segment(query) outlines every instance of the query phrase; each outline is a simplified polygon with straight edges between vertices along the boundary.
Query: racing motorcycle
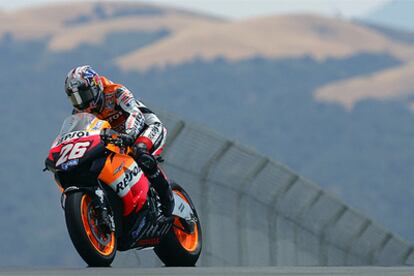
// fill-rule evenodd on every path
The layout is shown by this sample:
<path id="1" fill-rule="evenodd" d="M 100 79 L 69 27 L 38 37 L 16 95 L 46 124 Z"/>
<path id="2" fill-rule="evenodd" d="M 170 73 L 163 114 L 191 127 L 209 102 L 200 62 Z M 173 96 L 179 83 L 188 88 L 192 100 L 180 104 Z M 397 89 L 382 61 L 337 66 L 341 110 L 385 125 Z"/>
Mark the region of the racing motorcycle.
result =
<path id="1" fill-rule="evenodd" d="M 133 249 L 153 248 L 156 254 L 166 266 L 194 266 L 198 259 L 202 248 L 202 236 L 200 222 L 195 207 L 188 194 L 178 183 L 171 183 L 175 202 L 172 219 L 162 219 L 161 202 L 157 193 L 143 173 L 134 159 L 130 156 L 132 140 L 128 135 L 118 133 L 110 129 L 110 125 L 107 121 L 101 120 L 89 113 L 77 113 L 66 118 L 60 132 L 51 147 L 48 157 L 45 162 L 46 169 L 53 173 L 55 181 L 62 192 L 61 205 L 64 210 L 67 228 L 73 244 L 79 254 L 89 266 L 110 266 L 115 257 L 117 250 L 122 251 Z M 116 193 L 125 188 L 131 181 L 137 181 L 143 194 L 143 200 L 142 207 L 133 220 L 128 216 L 123 216 L 123 203 L 121 199 Z M 163 162 L 158 156 L 157 162 Z"/>

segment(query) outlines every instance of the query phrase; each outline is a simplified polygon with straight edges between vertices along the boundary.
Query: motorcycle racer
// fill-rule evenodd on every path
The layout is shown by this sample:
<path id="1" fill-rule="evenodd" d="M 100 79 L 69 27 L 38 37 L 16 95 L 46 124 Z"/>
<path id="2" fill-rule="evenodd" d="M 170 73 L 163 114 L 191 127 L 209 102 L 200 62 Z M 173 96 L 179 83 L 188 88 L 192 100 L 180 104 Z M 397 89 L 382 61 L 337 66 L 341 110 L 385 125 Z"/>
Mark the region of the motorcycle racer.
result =
<path id="1" fill-rule="evenodd" d="M 174 207 L 174 201 L 171 187 L 165 176 L 157 164 L 156 157 L 162 153 L 166 138 L 167 131 L 158 117 L 140 101 L 134 98 L 134 95 L 123 85 L 114 83 L 105 77 L 99 75 L 88 65 L 83 65 L 70 70 L 65 80 L 65 91 L 71 103 L 74 108 L 73 113 L 83 112 L 92 113 L 100 119 L 105 120 L 109 122 L 113 130 L 131 136 L 135 141 L 133 145 L 133 156 L 145 175 L 157 192 L 160 198 L 162 206 L 161 207 L 163 214 L 166 218 L 170 218 Z M 140 195 L 136 183 L 131 183 L 126 189 L 127 193 L 123 192 L 117 194 L 122 198 L 124 206 L 124 215 L 127 216 L 138 212 L 141 207 L 138 203 Z"/>

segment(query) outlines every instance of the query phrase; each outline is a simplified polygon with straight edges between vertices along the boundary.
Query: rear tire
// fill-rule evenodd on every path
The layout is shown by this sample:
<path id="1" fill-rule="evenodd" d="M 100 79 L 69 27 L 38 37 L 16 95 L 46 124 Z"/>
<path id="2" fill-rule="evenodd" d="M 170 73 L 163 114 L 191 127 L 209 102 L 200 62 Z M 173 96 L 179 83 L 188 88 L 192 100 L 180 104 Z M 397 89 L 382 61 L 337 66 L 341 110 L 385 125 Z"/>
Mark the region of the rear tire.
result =
<path id="1" fill-rule="evenodd" d="M 75 192 L 73 193 L 69 193 L 65 201 L 65 216 L 67 228 L 72 242 L 80 256 L 89 266 L 98 267 L 105 267 L 110 266 L 115 257 L 117 246 L 115 234 L 114 232 L 108 233 L 103 233 L 97 225 L 96 227 L 96 217 L 94 217 L 93 202 L 91 197 L 89 194 L 82 192 Z"/>
<path id="2" fill-rule="evenodd" d="M 184 232 L 173 225 L 170 230 L 162 240 L 161 242 L 154 250 L 157 255 L 166 266 L 195 266 L 196 263 L 200 255 L 202 248 L 202 232 L 199 218 L 194 205 L 189 196 L 182 187 L 175 183 L 172 183 L 172 191 L 182 197 L 190 206 L 197 218 L 197 221 L 194 233 L 190 234 Z M 174 216 L 174 224 L 179 223 L 178 219 Z"/>

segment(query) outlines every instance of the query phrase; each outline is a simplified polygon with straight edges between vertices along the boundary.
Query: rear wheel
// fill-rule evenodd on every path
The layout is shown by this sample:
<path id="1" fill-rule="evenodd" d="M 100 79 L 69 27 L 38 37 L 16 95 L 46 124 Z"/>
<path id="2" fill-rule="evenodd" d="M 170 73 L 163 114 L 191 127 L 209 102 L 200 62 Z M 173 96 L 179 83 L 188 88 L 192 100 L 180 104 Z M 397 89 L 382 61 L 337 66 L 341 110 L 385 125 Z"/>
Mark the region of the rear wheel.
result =
<path id="1" fill-rule="evenodd" d="M 160 244 L 154 250 L 157 255 L 166 266 L 194 266 L 198 260 L 202 247 L 202 235 L 200 222 L 194 205 L 185 190 L 177 184 L 173 183 L 172 186 L 172 190 L 185 201 L 189 204 L 197 219 L 194 226 L 194 230 L 191 234 L 185 231 L 179 217 L 174 216 L 172 228 L 163 239 Z"/>
<path id="2" fill-rule="evenodd" d="M 89 266 L 103 267 L 110 266 L 115 256 L 117 247 L 115 233 L 100 226 L 98 217 L 97 207 L 95 202 L 89 194 L 81 192 L 77 192 L 68 194 L 65 203 L 65 216 L 67 228 L 72 241 L 78 253 Z"/>

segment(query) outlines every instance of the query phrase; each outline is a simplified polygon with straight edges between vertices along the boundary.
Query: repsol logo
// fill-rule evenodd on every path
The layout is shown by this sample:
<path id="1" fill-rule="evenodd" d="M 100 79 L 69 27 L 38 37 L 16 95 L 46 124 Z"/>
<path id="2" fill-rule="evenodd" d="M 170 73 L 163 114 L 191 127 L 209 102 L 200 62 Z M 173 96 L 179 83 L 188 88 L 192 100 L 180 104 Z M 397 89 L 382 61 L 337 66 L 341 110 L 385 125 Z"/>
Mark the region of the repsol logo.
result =
<path id="1" fill-rule="evenodd" d="M 116 193 L 118 193 L 126 188 L 131 180 L 139 174 L 139 170 L 138 166 L 133 166 L 135 167 L 131 170 L 126 170 L 124 178 L 116 185 Z"/>
<path id="2" fill-rule="evenodd" d="M 158 125 L 157 124 L 153 126 L 148 136 L 148 138 L 152 140 L 160 133 L 160 129 Z"/>
<path id="3" fill-rule="evenodd" d="M 80 138 L 84 137 L 89 136 L 89 132 L 85 131 L 74 131 L 76 132 L 71 132 L 66 134 L 60 138 L 57 144 L 59 145 L 60 144 L 67 140 L 69 140 L 75 138 Z"/>
<path id="4" fill-rule="evenodd" d="M 110 116 L 106 119 L 110 124 L 115 121 L 119 119 L 120 117 L 121 119 L 122 113 L 120 110 L 119 112 L 114 114 Z"/>

